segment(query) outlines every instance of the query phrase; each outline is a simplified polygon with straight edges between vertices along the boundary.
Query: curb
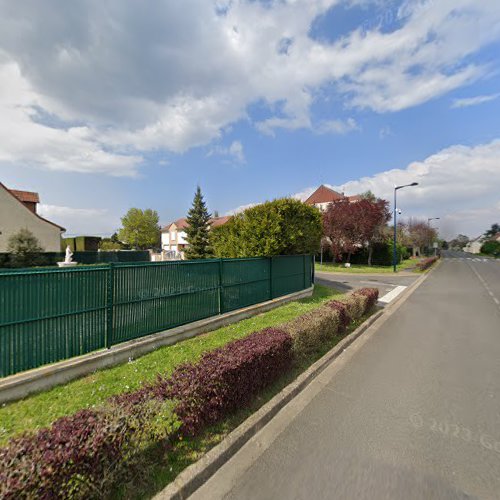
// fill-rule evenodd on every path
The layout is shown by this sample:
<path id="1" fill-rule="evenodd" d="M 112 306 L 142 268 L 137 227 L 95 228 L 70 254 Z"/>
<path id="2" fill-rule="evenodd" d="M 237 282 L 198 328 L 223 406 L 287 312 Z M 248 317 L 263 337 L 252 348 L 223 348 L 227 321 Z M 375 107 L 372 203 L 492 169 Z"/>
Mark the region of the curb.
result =
<path id="1" fill-rule="evenodd" d="M 188 467 L 178 475 L 176 479 L 155 496 L 153 500 L 179 500 L 186 499 L 208 480 L 218 469 L 234 455 L 286 405 L 292 400 L 304 389 L 332 362 L 338 357 L 369 328 L 375 333 L 386 321 L 412 294 L 439 265 L 440 261 L 431 270 L 420 277 L 392 302 L 383 309 L 376 312 L 349 335 L 343 339 L 327 353 L 313 364 L 294 381 L 287 386 L 257 411 L 230 433 L 216 446 L 210 450 L 196 462 Z"/>

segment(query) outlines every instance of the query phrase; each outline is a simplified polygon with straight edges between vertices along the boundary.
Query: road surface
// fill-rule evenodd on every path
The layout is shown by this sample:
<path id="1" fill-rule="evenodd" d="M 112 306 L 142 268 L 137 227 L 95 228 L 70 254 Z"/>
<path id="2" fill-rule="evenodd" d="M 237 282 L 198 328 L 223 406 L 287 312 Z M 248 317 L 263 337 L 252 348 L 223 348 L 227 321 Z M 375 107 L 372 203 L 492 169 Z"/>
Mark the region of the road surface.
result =
<path id="1" fill-rule="evenodd" d="M 464 260 L 459 256 L 448 257 L 386 321 L 374 335 L 363 336 L 255 436 L 201 488 L 193 495 L 193 499 L 225 498 L 230 499 L 411 499 L 500 498 L 500 261 Z"/>

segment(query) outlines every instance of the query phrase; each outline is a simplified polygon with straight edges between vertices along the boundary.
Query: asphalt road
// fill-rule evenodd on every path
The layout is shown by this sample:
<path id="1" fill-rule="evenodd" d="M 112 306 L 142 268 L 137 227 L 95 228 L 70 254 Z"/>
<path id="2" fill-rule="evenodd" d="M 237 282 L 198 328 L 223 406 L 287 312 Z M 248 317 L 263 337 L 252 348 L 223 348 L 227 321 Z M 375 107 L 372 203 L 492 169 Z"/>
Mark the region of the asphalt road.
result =
<path id="1" fill-rule="evenodd" d="M 411 499 L 500 498 L 500 304 L 500 261 L 469 261 L 456 257 L 446 259 L 386 321 L 377 332 L 361 337 L 255 436 L 201 488 L 193 495 L 193 499 L 316 499 L 329 498 L 352 499 Z"/>
<path id="2" fill-rule="evenodd" d="M 381 273 L 377 274 L 353 274 L 343 273 L 321 272 L 315 272 L 315 282 L 319 284 L 332 287 L 342 291 L 350 291 L 358 288 L 367 287 L 374 287 L 379 289 L 379 296 L 381 297 L 389 292 L 398 286 L 409 286 L 421 275 L 408 273 L 400 274 Z"/>

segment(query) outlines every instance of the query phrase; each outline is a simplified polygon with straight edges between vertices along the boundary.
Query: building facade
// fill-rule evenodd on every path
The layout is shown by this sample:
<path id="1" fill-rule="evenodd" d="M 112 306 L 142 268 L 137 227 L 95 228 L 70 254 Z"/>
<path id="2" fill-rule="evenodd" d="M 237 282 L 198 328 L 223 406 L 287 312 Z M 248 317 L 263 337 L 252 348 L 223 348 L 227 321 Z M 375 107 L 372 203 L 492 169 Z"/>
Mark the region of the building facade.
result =
<path id="1" fill-rule="evenodd" d="M 161 231 L 161 243 L 162 251 L 171 253 L 173 258 L 183 258 L 184 251 L 189 244 L 187 240 L 187 235 L 185 230 L 188 226 L 186 218 L 181 218 L 165 226 Z M 218 217 L 210 219 L 210 227 L 217 227 L 226 223 L 230 220 L 231 216 L 226 216 L 222 217 Z"/>
<path id="2" fill-rule="evenodd" d="M 58 225 L 47 220 L 37 214 L 37 205 L 39 201 L 38 193 L 14 190 L 10 190 L 0 182 L 0 252 L 7 252 L 9 238 L 23 229 L 27 229 L 32 232 L 45 252 L 60 252 L 61 248 L 61 234 L 66 230 Z"/>

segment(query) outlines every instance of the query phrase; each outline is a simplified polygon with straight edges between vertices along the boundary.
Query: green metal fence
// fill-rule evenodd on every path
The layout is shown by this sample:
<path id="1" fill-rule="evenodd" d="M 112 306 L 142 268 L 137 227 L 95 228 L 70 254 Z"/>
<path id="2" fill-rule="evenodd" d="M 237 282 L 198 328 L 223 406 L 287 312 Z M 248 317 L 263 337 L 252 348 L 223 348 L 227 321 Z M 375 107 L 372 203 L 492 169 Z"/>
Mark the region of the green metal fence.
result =
<path id="1" fill-rule="evenodd" d="M 149 263 L 124 263 L 64 269 L 28 269 L 0 272 L 0 377 L 80 355 L 143 336 L 275 298 L 310 287 L 313 280 L 313 264 L 311 255 L 268 257 L 267 258 L 219 259 Z"/>

